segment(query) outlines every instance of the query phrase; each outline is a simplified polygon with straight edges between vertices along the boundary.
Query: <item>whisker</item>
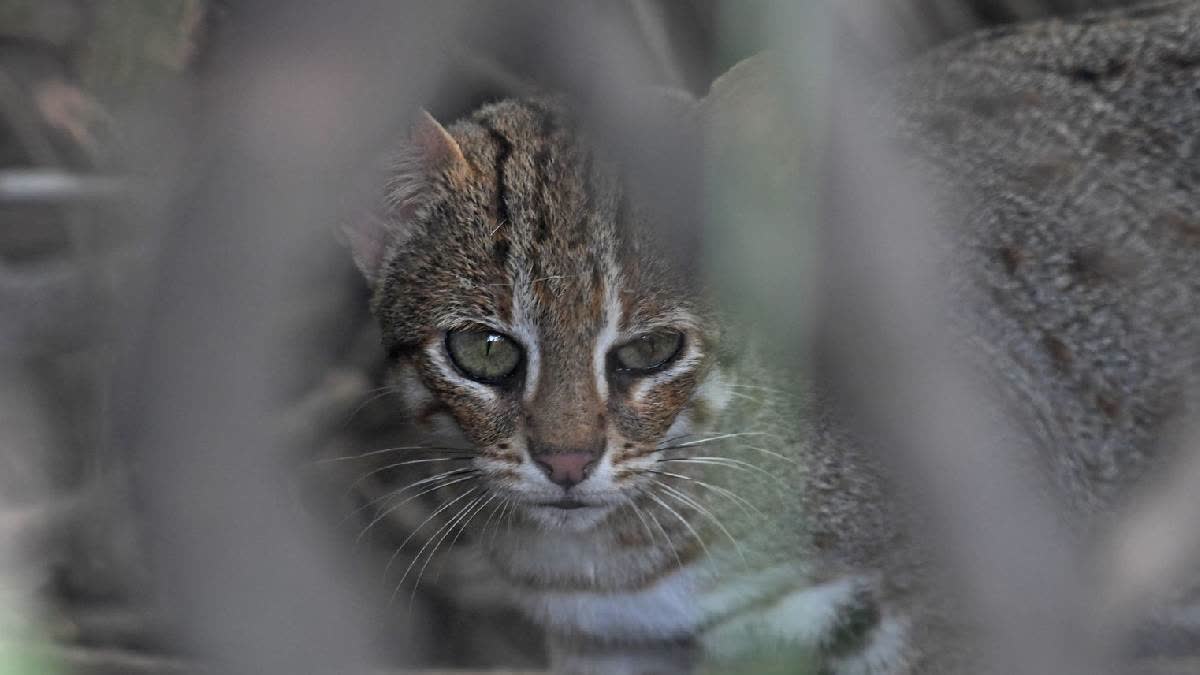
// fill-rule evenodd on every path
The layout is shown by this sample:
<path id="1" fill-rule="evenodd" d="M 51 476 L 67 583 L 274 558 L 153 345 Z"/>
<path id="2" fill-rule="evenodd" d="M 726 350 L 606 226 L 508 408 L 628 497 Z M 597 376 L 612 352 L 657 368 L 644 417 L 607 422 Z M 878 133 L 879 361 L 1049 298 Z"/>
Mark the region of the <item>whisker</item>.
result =
<path id="1" fill-rule="evenodd" d="M 434 547 L 421 569 L 422 573 L 441 543 L 461 518 L 476 504 L 482 499 L 484 495 L 480 495 L 472 500 L 462 507 L 445 523 L 440 526 L 425 542 L 409 564 L 394 590 L 388 604 L 394 602 L 407 577 L 428 547 L 434 543 Z M 410 598 L 410 611 L 415 597 L 415 584 L 414 593 Z M 437 538 L 440 533 L 442 538 Z"/>
<path id="2" fill-rule="evenodd" d="M 756 385 L 736 383 L 726 383 L 725 386 L 731 388 L 755 390 L 792 397 L 796 397 L 796 393 L 784 389 L 764 386 L 760 385 Z"/>
<path id="3" fill-rule="evenodd" d="M 487 500 L 480 505 L 459 528 L 457 533 L 448 545 L 448 550 L 453 550 L 457 544 L 457 542 L 465 532 L 471 521 L 494 500 L 500 495 L 497 493 L 491 493 Z M 439 569 L 433 580 L 434 584 L 438 581 L 443 568 Z M 419 573 L 416 584 L 419 585 L 421 576 Z M 432 558 L 433 554 L 432 552 L 429 557 Z M 433 552 L 436 553 L 436 546 Z"/>
<path id="4" fill-rule="evenodd" d="M 718 441 L 745 436 L 751 436 L 774 435 L 769 432 L 758 431 L 752 432 L 726 433 L 703 439 L 681 443 L 675 445 L 658 448 L 664 450 L 678 449 L 696 446 Z"/>
<path id="5" fill-rule="evenodd" d="M 460 467 L 415 481 L 401 488 L 389 490 L 373 498 L 355 509 L 342 520 L 344 521 L 381 502 L 398 497 L 410 489 L 435 482 L 441 479 L 462 475 L 468 473 L 478 472 L 480 470 L 469 467 Z M 412 497 L 418 497 L 428 492 L 423 492 Z M 406 501 L 396 505 L 397 507 L 408 501 Z"/>
<path id="6" fill-rule="evenodd" d="M 344 424 L 348 425 L 360 412 L 373 402 L 390 395 L 403 393 L 401 390 L 393 385 L 386 385 L 365 393 L 372 394 L 367 399 L 362 402 L 351 411 L 345 420 Z"/>
<path id="7" fill-rule="evenodd" d="M 703 539 L 695 529 L 689 522 L 651 491 L 647 491 L 644 493 L 681 522 L 684 526 L 700 545 L 709 561 L 715 564 L 715 561 Z"/>
<path id="8" fill-rule="evenodd" d="M 443 511 L 459 501 L 480 489 L 478 486 L 470 489 L 460 495 L 436 508 L 428 517 L 403 540 L 389 559 L 384 570 L 384 579 L 385 581 L 392 565 L 399 554 L 413 537 L 428 523 Z M 423 551 L 424 547 L 420 550 Z"/>
<path id="9" fill-rule="evenodd" d="M 464 461 L 474 459 L 473 455 L 463 457 L 447 457 L 429 458 L 409 460 L 400 462 L 392 463 L 376 468 L 368 472 L 357 479 L 347 488 L 347 493 L 352 491 L 367 479 L 384 471 L 402 466 L 426 463 L 452 461 Z"/>
<path id="10" fill-rule="evenodd" d="M 663 439 L 659 441 L 659 446 L 667 445 L 676 441 L 697 435 L 692 433 L 683 433 L 685 434 L 680 434 Z"/>
<path id="11" fill-rule="evenodd" d="M 788 463 L 795 464 L 798 460 L 786 456 L 768 449 L 754 446 L 745 445 L 739 446 L 739 448 L 754 450 Z"/>
<path id="12" fill-rule="evenodd" d="M 709 438 L 715 436 L 724 435 L 732 432 L 713 430 L 697 431 L 679 434 L 660 440 L 659 445 L 665 445 L 683 439 L 701 437 Z"/>
<path id="13" fill-rule="evenodd" d="M 497 504 L 497 506 L 491 512 L 481 528 L 479 540 L 482 541 L 486 535 L 488 526 L 489 526 L 494 518 L 504 507 L 508 501 L 507 497 Z"/>
<path id="14" fill-rule="evenodd" d="M 728 395 L 752 401 L 752 402 L 759 403 L 764 400 L 762 396 L 754 396 L 743 392 L 733 391 L 729 391 L 725 393 L 729 394 Z"/>
<path id="15" fill-rule="evenodd" d="M 697 457 L 663 458 L 656 461 L 660 463 L 675 463 L 719 466 L 749 473 L 753 472 L 758 473 L 782 485 L 787 485 L 780 477 L 750 462 L 733 458 L 718 456 L 698 456 Z"/>
<path id="16" fill-rule="evenodd" d="M 513 502 L 511 498 L 506 498 L 500 509 L 500 514 L 496 521 L 496 525 L 493 531 L 492 536 L 489 542 L 489 547 L 494 548 L 496 538 L 499 532 L 504 515 L 506 514 Z"/>
<path id="17" fill-rule="evenodd" d="M 739 506 L 748 517 L 752 515 L 750 511 L 762 518 L 767 519 L 766 513 L 764 513 L 745 498 L 726 488 L 708 483 L 704 481 L 688 476 L 681 474 L 651 469 L 642 469 L 639 471 L 677 478 L 690 481 L 700 486 L 711 490 L 723 496 L 725 496 Z"/>
<path id="18" fill-rule="evenodd" d="M 362 530 L 356 539 L 355 545 L 358 545 L 367 532 L 376 524 L 405 504 L 422 496 L 443 488 L 472 479 L 476 478 L 478 474 L 477 470 L 473 470 L 467 475 L 458 477 L 453 480 L 441 483 L 420 492 L 409 497 L 395 505 L 390 506 L 379 514 Z M 386 496 L 393 497 L 393 493 Z"/>
<path id="19" fill-rule="evenodd" d="M 731 542 L 744 562 L 748 562 L 740 543 L 711 511 L 689 496 L 677 489 L 660 481 L 654 480 L 660 487 L 667 491 L 668 495 L 704 516 L 716 525 Z"/>
<path id="20" fill-rule="evenodd" d="M 641 523 L 648 536 L 649 541 L 652 546 L 656 545 L 657 541 L 653 531 L 637 506 L 633 499 L 627 499 L 624 505 L 629 506 Z"/>
<path id="21" fill-rule="evenodd" d="M 452 550 L 459 539 L 466 530 L 466 524 L 470 523 L 469 519 L 459 530 L 457 535 L 451 541 L 449 546 Z M 480 511 L 493 501 L 499 496 L 498 493 L 491 493 L 491 494 L 485 503 L 480 507 Z M 474 515 L 470 516 L 473 520 Z"/>
<path id="22" fill-rule="evenodd" d="M 678 569 L 683 569 L 684 566 L 677 547 L 674 543 L 669 534 L 654 514 L 652 510 L 647 508 L 645 512 L 648 517 L 652 520 L 655 525 L 663 535 L 666 541 L 668 547 L 671 551 L 676 560 Z M 649 491 L 643 492 L 649 496 Z"/>
<path id="23" fill-rule="evenodd" d="M 452 448 L 436 446 L 425 446 L 416 445 L 412 446 L 401 446 L 379 449 L 358 454 L 315 460 L 310 464 L 317 465 L 345 461 L 357 460 L 391 452 L 411 451 L 415 450 L 435 452 L 444 452 L 473 453 L 474 451 L 468 448 Z"/>

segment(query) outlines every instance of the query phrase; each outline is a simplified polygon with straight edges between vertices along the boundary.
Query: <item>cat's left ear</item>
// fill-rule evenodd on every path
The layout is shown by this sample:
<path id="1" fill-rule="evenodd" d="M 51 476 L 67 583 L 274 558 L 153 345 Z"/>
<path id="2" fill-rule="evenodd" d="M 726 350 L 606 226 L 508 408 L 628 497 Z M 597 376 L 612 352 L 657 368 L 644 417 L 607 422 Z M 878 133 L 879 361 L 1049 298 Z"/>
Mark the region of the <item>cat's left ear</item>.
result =
<path id="1" fill-rule="evenodd" d="M 432 197 L 435 176 L 447 172 L 454 172 L 467 166 L 459 145 L 446 129 L 424 110 L 420 110 L 409 130 L 408 137 L 390 164 L 381 207 L 341 227 L 341 231 L 351 251 L 356 265 L 371 286 L 375 285 L 389 245 L 399 236 L 421 205 Z"/>
<path id="2" fill-rule="evenodd" d="M 437 177 L 460 172 L 466 169 L 467 164 L 459 144 L 443 126 L 426 111 L 420 110 L 409 131 L 407 141 L 402 144 L 390 167 L 391 172 L 386 187 L 386 201 L 394 209 L 411 211 L 435 195 Z"/>

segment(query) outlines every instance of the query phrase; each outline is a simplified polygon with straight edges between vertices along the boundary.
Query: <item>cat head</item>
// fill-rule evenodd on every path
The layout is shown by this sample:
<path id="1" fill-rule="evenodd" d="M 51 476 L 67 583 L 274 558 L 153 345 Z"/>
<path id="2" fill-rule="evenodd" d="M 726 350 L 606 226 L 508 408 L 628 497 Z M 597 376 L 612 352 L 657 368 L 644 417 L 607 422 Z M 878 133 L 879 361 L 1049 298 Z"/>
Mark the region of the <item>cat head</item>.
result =
<path id="1" fill-rule="evenodd" d="M 663 447 L 683 437 L 720 408 L 719 326 L 694 275 L 689 275 L 624 188 L 613 162 L 588 144 L 579 127 L 559 100 L 534 100 L 492 104 L 446 129 L 425 113 L 418 120 L 388 182 L 383 213 L 346 231 L 357 262 L 373 289 L 372 304 L 390 360 L 390 375 L 415 423 L 424 424 L 430 432 L 462 434 L 479 487 L 514 502 L 530 519 L 548 527 L 586 529 L 602 521 L 606 514 L 636 496 Z"/>

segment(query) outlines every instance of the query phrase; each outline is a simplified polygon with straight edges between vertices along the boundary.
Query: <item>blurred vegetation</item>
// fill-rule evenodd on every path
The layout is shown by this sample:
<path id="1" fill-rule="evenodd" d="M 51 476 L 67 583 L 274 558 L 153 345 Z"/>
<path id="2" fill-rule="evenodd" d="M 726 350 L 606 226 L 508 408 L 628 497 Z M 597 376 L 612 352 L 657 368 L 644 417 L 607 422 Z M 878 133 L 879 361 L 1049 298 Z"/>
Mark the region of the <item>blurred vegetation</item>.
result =
<path id="1" fill-rule="evenodd" d="M 186 73 L 195 60 L 206 26 L 207 0 L 0 0 L 0 166 L 95 170 L 111 152 L 105 127 L 112 111 L 135 99 L 139 93 Z M 50 675 L 67 671 L 93 673 L 128 671 L 107 666 L 106 638 L 89 637 L 93 616 L 138 617 L 143 610 L 131 607 L 124 615 L 114 608 L 116 582 L 104 576 L 121 575 L 124 570 L 103 571 L 106 552 L 75 541 L 72 553 L 60 554 L 33 578 L 21 580 L 17 593 L 0 592 L 0 675 Z M 59 403 L 63 429 L 54 431 L 63 448 L 37 448 L 47 456 L 27 458 L 47 464 L 53 474 L 45 487 L 57 492 L 43 496 L 50 500 L 97 479 L 96 453 L 104 435 L 105 390 L 103 336 L 93 335 L 59 355 L 52 344 L 39 344 L 37 366 L 49 374 L 40 393 Z M 104 210 L 5 206 L 0 209 L 0 262 L 57 260 L 97 255 L 89 243 L 102 235 L 112 237 L 116 225 Z M 57 642 L 97 645 L 96 668 L 69 668 L 59 655 Z M 49 298 L 18 296 L 21 307 L 41 308 L 62 300 L 55 285 Z M 14 289 L 0 288 L 0 300 L 8 300 L 8 293 L 32 292 L 21 285 Z M 101 548 L 121 545 L 109 537 L 96 544 Z M 16 495 L 0 493 L 0 509 Z M 135 633 L 143 633 L 136 621 L 127 621 Z M 47 596 L 45 606 L 29 592 Z M 21 273 L 33 273 L 27 264 Z"/>
<path id="2" fill-rule="evenodd" d="M 192 62 L 196 54 L 205 12 L 203 0 L 108 0 L 93 6 L 93 26 L 80 52 L 78 64 L 81 82 L 92 91 L 125 91 L 162 78 L 179 74 Z"/>
<path id="3" fill-rule="evenodd" d="M 203 32 L 207 8 L 206 0 L 105 0 L 101 2 L 87 2 L 80 0 L 0 0 L 0 39 L 7 43 L 19 42 L 30 48 L 51 53 L 86 88 L 93 92 L 126 91 L 147 81 L 179 74 L 193 61 Z"/>

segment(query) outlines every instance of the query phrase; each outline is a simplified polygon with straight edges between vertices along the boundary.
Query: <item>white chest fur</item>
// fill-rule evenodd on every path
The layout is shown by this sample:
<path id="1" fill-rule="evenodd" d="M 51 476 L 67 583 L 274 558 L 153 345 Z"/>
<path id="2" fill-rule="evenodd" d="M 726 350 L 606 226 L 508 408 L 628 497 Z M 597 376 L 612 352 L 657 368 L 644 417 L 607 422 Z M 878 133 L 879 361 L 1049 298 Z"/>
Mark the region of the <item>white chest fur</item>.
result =
<path id="1" fill-rule="evenodd" d="M 556 632 L 582 634 L 604 639 L 629 641 L 676 638 L 694 634 L 705 616 L 697 600 L 697 570 L 690 568 L 670 573 L 645 588 L 630 592 L 542 591 L 514 589 L 514 602 L 538 623 Z"/>
<path id="2" fill-rule="evenodd" d="M 716 651 L 729 652 L 747 631 L 804 644 L 814 644 L 836 620 L 838 612 L 854 593 L 855 580 L 847 579 L 809 586 L 801 569 L 795 566 L 780 566 L 752 573 L 715 577 L 707 560 L 672 572 L 640 589 L 617 592 L 561 590 L 510 589 L 513 602 L 536 622 L 559 634 L 580 634 L 607 641 L 640 641 L 689 637 L 698 637 Z"/>

